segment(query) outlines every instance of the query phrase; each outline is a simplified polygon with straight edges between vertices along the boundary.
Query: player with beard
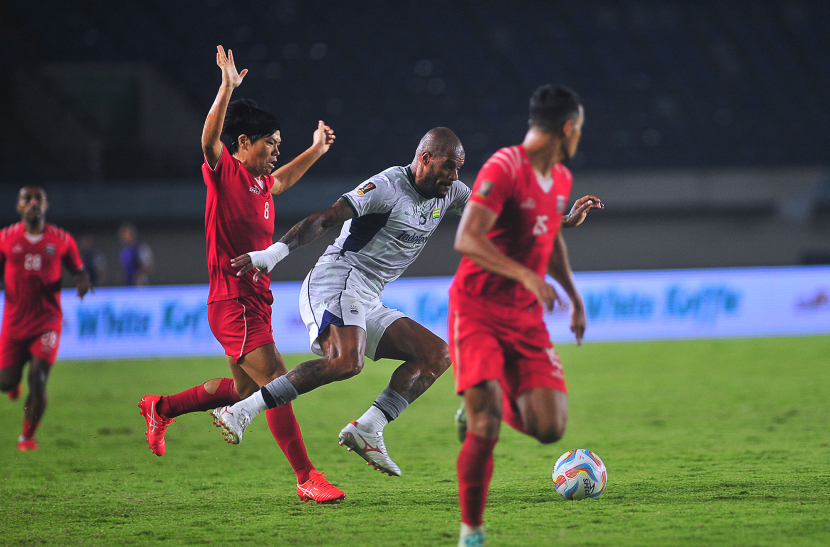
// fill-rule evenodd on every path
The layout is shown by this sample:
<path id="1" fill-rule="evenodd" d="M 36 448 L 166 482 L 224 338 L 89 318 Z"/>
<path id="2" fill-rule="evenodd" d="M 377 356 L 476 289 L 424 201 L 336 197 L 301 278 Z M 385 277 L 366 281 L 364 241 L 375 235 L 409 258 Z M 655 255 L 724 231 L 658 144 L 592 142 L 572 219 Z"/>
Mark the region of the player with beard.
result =
<path id="1" fill-rule="evenodd" d="M 237 72 L 232 53 L 218 46 L 217 63 L 222 73 L 222 83 L 204 126 L 201 142 L 205 160 L 201 170 L 207 189 L 205 225 L 210 286 L 208 298 L 208 321 L 212 332 L 225 350 L 232 378 L 217 378 L 170 396 L 146 395 L 138 404 L 147 424 L 147 440 L 153 453 L 161 457 L 165 452 L 165 431 L 177 416 L 233 403 L 251 394 L 273 379 L 286 373 L 286 366 L 274 343 L 271 322 L 272 295 L 268 276 L 237 275 L 230 260 L 253 246 L 271 245 L 274 229 L 273 197 L 294 185 L 315 161 L 327 152 L 335 137 L 330 128 L 320 121 L 311 147 L 288 164 L 275 171 L 281 140 L 280 127 L 273 115 L 259 108 L 250 100 L 229 101 L 234 89 L 240 85 L 248 70 Z M 290 404 L 268 412 L 268 423 L 273 435 L 297 475 L 297 493 L 301 500 L 331 503 L 345 499 L 345 493 L 333 486 L 310 462 L 297 421 Z"/>
<path id="2" fill-rule="evenodd" d="M 258 275 L 270 270 L 291 251 L 321 236 L 330 228 L 345 223 L 337 240 L 328 247 L 304 281 L 300 297 L 300 311 L 309 333 L 311 350 L 322 358 L 300 364 L 239 404 L 213 411 L 215 420 L 224 430 L 227 442 L 238 443 L 251 420 L 263 410 L 280 406 L 320 386 L 357 375 L 364 367 L 364 355 L 372 360 L 388 359 L 404 361 L 393 373 L 387 387 L 361 417 L 345 426 L 339 436 L 340 442 L 383 473 L 400 477 L 400 467 L 387 455 L 382 430 L 435 382 L 451 364 L 446 342 L 398 310 L 387 308 L 380 299 L 385 286 L 399 277 L 417 257 L 441 220 L 450 213 L 461 214 L 470 196 L 470 189 L 457 178 L 466 156 L 459 138 L 449 128 L 439 127 L 428 131 L 420 142 L 413 160 L 408 166 L 391 167 L 359 185 L 328 208 L 301 221 L 269 249 L 241 255 L 232 262 L 242 275 L 255 268 Z M 573 223 L 581 222 L 588 210 L 600 202 L 591 196 L 573 209 Z"/>
<path id="3" fill-rule="evenodd" d="M 538 88 L 530 99 L 530 126 L 522 144 L 497 151 L 479 171 L 472 196 L 459 225 L 454 246 L 463 256 L 450 290 L 448 331 L 457 392 L 462 395 L 466 408 L 467 429 L 457 463 L 461 517 L 460 546 L 484 546 L 483 516 L 493 467 L 493 449 L 498 440 L 502 418 L 514 428 L 546 444 L 558 441 L 564 433 L 567 417 L 567 391 L 562 367 L 544 323 L 543 310 L 551 311 L 560 297 L 544 277 L 546 273 L 559 283 L 570 299 L 570 324 L 578 345 L 586 327 L 585 307 L 573 281 L 565 244 L 558 229 L 572 185 L 571 172 L 561 164 L 573 158 L 579 143 L 584 116 L 581 98 L 568 88 L 549 85 Z"/>
<path id="4" fill-rule="evenodd" d="M 75 240 L 69 233 L 44 221 L 48 204 L 45 190 L 38 185 L 27 185 L 20 189 L 17 205 L 22 221 L 0 231 L 0 268 L 4 269 L 5 302 L 0 340 L 0 391 L 6 392 L 11 400 L 16 400 L 20 394 L 20 384 L 25 364 L 29 363 L 28 381 L 29 393 L 24 405 L 24 425 L 16 447 L 21 451 L 38 450 L 34 436 L 46 409 L 47 402 L 46 383 L 57 354 L 62 330 L 61 289 L 62 265 L 74 274 L 78 297 L 82 298 L 91 288 L 88 276 L 84 269 Z"/>

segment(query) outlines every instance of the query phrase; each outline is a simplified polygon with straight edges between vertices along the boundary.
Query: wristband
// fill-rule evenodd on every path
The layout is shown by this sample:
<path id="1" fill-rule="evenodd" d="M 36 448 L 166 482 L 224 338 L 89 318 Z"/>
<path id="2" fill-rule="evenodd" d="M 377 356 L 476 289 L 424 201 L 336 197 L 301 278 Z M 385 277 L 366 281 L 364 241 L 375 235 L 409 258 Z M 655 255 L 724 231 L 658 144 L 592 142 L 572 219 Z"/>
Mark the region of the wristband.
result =
<path id="1" fill-rule="evenodd" d="M 262 251 L 255 251 L 248 253 L 251 259 L 252 264 L 257 270 L 270 272 L 278 262 L 285 258 L 289 253 L 289 247 L 285 244 L 281 242 L 277 242 Z"/>

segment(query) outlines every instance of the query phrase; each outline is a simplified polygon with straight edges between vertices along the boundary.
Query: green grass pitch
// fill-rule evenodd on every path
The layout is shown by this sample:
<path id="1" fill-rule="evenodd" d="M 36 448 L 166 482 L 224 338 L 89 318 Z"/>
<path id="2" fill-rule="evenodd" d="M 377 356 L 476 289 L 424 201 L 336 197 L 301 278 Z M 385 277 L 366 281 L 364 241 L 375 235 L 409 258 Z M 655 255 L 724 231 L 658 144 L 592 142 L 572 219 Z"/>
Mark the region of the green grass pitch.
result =
<path id="1" fill-rule="evenodd" d="M 166 456 L 152 456 L 144 440 L 144 423 L 136 405 L 142 394 L 175 392 L 228 372 L 222 356 L 208 359 L 58 363 L 49 382 L 50 407 L 38 435 L 40 451 L 20 454 L 14 447 L 22 419 L 22 403 L 0 398 L 0 545 L 350 545 L 415 546 L 455 545 L 458 531 L 455 462 L 459 446 L 451 419 L 458 403 L 449 372 L 386 431 L 387 446 L 404 473 L 400 479 L 379 474 L 337 444 L 337 433 L 346 422 L 359 416 L 384 387 L 394 364 L 368 362 L 361 376 L 304 395 L 294 404 L 313 463 L 349 495 L 340 506 L 320 506 L 298 502 L 293 474 L 262 418 L 255 420 L 239 447 L 226 444 L 206 413 L 183 416 L 168 430 Z M 830 337 L 571 345 L 559 348 L 570 386 L 570 421 L 565 439 L 547 447 L 506 428 L 496 449 L 496 468 L 485 519 L 491 547 L 549 545 L 830 545 Z M 570 502 L 560 499 L 549 480 L 553 463 L 565 449 L 589 447 L 605 459 L 610 483 L 601 499 Z M 303 356 L 289 356 L 290 366 Z"/>

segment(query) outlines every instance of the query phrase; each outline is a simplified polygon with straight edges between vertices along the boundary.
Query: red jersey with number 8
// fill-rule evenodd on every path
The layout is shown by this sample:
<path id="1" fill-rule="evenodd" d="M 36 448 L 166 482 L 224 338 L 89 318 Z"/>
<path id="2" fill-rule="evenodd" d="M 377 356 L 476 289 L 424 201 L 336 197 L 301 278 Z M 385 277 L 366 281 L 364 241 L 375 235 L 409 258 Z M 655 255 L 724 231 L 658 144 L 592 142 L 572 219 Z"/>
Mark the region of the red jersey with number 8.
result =
<path id="1" fill-rule="evenodd" d="M 486 236 L 502 253 L 531 269 L 541 276 L 545 275 L 548 262 L 572 186 L 572 175 L 566 167 L 557 162 L 549 174 L 536 174 L 523 146 L 519 145 L 500 150 L 490 157 L 478 174 L 470 200 L 486 207 L 498 215 L 496 222 Z M 459 297 L 477 298 L 500 305 L 524 309 L 533 308 L 537 303 L 536 297 L 518 282 L 484 270 L 465 256 L 461 261 L 450 290 Z"/>
<path id="2" fill-rule="evenodd" d="M 232 156 L 223 143 L 220 157 L 213 169 L 205 162 L 202 167 L 203 178 L 207 188 L 205 223 L 207 259 L 210 283 L 208 303 L 270 291 L 270 277 L 264 274 L 255 284 L 253 280 L 254 269 L 240 277 L 236 276 L 237 270 L 231 267 L 231 259 L 249 252 L 264 249 L 271 245 L 274 231 L 273 202 L 271 191 L 274 181 L 272 176 L 266 175 L 258 179 L 249 173 L 238 159 Z"/>
<path id="3" fill-rule="evenodd" d="M 45 224 L 44 233 L 37 236 L 26 234 L 24 224 L 19 222 L 0 231 L 0 268 L 4 268 L 5 298 L 1 338 L 20 340 L 42 335 L 45 331 L 61 331 L 62 314 L 60 294 L 63 264 L 73 273 L 81 271 L 83 266 L 75 240 L 67 231 L 50 224 Z"/>

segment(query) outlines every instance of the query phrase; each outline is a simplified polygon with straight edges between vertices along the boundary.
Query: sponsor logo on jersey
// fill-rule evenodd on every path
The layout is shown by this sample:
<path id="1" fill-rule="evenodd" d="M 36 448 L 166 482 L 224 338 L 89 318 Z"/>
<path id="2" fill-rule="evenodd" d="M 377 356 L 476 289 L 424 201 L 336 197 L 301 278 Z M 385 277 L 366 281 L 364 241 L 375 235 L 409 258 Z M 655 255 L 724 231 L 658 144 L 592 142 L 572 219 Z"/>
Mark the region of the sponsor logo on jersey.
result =
<path id="1" fill-rule="evenodd" d="M 250 192 L 253 193 L 257 195 L 261 195 L 260 191 L 261 190 L 257 188 L 252 186 L 249 189 Z"/>
<path id="2" fill-rule="evenodd" d="M 536 204 L 535 200 L 531 197 L 528 198 L 528 199 L 523 202 L 520 206 L 521 209 L 529 209 L 531 210 L 536 208 Z"/>
<path id="3" fill-rule="evenodd" d="M 45 251 L 47 255 L 54 255 L 56 251 L 56 248 L 54 244 L 47 244 L 45 248 Z"/>
<path id="4" fill-rule="evenodd" d="M 483 198 L 487 198 L 493 187 L 493 183 L 488 180 L 484 180 L 479 186 L 475 193 L 476 196 Z"/>
<path id="5" fill-rule="evenodd" d="M 440 210 L 437 208 L 433 210 L 432 215 L 433 222 L 436 224 L 439 223 L 440 219 Z"/>
<path id="6" fill-rule="evenodd" d="M 396 238 L 399 240 L 406 243 L 421 244 L 426 243 L 429 237 L 412 233 L 407 232 L 403 232 Z"/>
<path id="7" fill-rule="evenodd" d="M 357 188 L 357 194 L 361 196 L 362 196 L 373 190 L 377 188 L 377 186 L 372 182 L 367 182 Z"/>

